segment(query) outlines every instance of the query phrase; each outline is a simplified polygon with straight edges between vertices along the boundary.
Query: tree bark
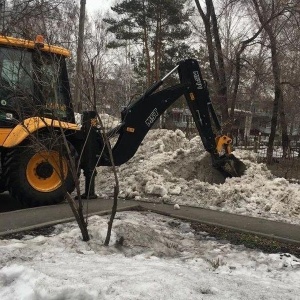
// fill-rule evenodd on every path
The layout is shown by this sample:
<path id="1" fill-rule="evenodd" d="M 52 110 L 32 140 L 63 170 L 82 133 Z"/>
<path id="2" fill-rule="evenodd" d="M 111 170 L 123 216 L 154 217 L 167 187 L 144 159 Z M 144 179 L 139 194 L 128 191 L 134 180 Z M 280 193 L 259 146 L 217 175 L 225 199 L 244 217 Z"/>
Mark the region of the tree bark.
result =
<path id="1" fill-rule="evenodd" d="M 222 128 L 225 133 L 230 131 L 229 117 L 228 108 L 227 85 L 225 67 L 221 45 L 218 27 L 217 20 L 215 13 L 213 2 L 210 0 L 206 0 L 206 4 L 207 10 L 206 15 L 204 12 L 200 4 L 199 0 L 195 0 L 196 5 L 202 19 L 204 23 L 207 43 L 208 52 L 210 67 L 213 77 L 214 82 L 217 92 L 217 105 L 221 111 L 222 117 Z M 215 61 L 217 56 L 217 62 Z"/>
<path id="2" fill-rule="evenodd" d="M 78 40 L 77 51 L 76 72 L 75 83 L 74 96 L 75 106 L 77 110 L 77 112 L 81 112 L 82 108 L 81 89 L 82 67 L 83 46 L 84 42 L 84 36 L 85 16 L 85 12 L 86 0 L 80 0 L 80 10 L 79 23 Z"/>
<path id="3" fill-rule="evenodd" d="M 147 81 L 146 85 L 149 86 L 151 85 L 151 64 L 149 48 L 148 42 L 148 38 L 147 23 L 146 15 L 144 15 L 143 34 L 144 47 L 144 51 L 146 58 L 145 57 L 146 65 L 147 77 Z M 145 7 L 145 3 L 143 3 L 143 8 L 145 14 L 147 8 Z"/>
<path id="4" fill-rule="evenodd" d="M 160 74 L 160 69 L 161 51 L 162 43 L 161 28 L 162 26 L 161 21 L 161 7 L 159 4 L 157 12 L 156 28 L 155 37 L 155 47 L 154 45 L 155 51 L 154 61 L 155 68 L 154 72 L 155 76 L 155 81 L 159 80 Z"/>
<path id="5" fill-rule="evenodd" d="M 209 2 L 210 4 L 211 14 L 211 18 L 214 40 L 215 40 L 216 54 L 218 63 L 219 71 L 219 88 L 218 95 L 220 99 L 219 98 L 219 103 L 221 103 L 221 107 L 223 123 L 224 129 L 229 132 L 231 129 L 232 124 L 230 124 L 228 109 L 228 94 L 226 74 L 225 70 L 225 66 L 222 49 L 221 44 L 217 19 L 215 12 L 215 7 L 214 9 L 213 1 L 209 0 L 206 0 L 207 6 Z"/>

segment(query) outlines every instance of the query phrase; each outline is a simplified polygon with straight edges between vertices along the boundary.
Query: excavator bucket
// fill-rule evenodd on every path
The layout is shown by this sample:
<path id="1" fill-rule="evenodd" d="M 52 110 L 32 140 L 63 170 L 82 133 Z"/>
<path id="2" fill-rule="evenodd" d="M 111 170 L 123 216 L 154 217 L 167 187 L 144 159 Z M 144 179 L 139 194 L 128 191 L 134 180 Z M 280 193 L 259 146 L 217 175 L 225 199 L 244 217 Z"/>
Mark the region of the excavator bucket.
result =
<path id="1" fill-rule="evenodd" d="M 244 173 L 246 169 L 246 165 L 240 160 L 233 155 L 234 154 L 230 154 L 227 156 L 222 157 L 220 161 L 216 164 L 217 169 L 219 169 L 225 176 L 226 177 L 241 177 Z"/>
<path id="2" fill-rule="evenodd" d="M 223 173 L 225 177 L 241 177 L 244 173 L 246 169 L 246 165 L 240 160 L 231 153 L 232 149 L 232 139 L 229 137 L 225 135 L 221 136 L 217 136 L 216 139 L 216 149 L 218 153 L 217 159 L 214 155 L 213 159 L 213 163 L 215 167 Z M 220 153 L 225 153 L 221 156 Z"/>

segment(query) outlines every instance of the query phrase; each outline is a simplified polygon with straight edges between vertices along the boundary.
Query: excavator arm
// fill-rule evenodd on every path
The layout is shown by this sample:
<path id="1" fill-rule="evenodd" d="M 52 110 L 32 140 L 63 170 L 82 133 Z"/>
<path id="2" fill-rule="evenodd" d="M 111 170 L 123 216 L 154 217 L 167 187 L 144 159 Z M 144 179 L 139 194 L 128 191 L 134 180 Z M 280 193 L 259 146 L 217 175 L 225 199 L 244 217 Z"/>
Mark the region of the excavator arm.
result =
<path id="1" fill-rule="evenodd" d="M 198 62 L 193 59 L 187 59 L 182 61 L 170 72 L 163 78 L 155 83 L 136 101 L 125 108 L 121 114 L 121 124 L 109 132 L 108 136 L 112 136 L 118 134 L 118 139 L 112 150 L 113 161 L 116 166 L 123 164 L 133 157 L 144 138 L 153 125 L 166 110 L 180 97 L 184 95 L 196 126 L 206 151 L 210 153 L 212 158 L 212 165 L 220 171 L 227 177 L 241 176 L 245 169 L 245 165 L 229 152 L 232 140 L 227 136 L 215 135 L 214 130 L 220 133 L 221 127 L 212 105 L 206 83 L 202 77 Z M 112 164 L 102 138 L 101 140 L 98 135 L 98 142 L 92 148 L 102 157 L 91 164 L 94 166 L 110 166 Z M 168 76 L 177 70 L 179 74 L 180 83 L 171 87 L 162 90 L 158 90 Z M 87 155 L 92 158 L 95 155 Z M 90 139 L 95 141 L 95 138 Z"/>

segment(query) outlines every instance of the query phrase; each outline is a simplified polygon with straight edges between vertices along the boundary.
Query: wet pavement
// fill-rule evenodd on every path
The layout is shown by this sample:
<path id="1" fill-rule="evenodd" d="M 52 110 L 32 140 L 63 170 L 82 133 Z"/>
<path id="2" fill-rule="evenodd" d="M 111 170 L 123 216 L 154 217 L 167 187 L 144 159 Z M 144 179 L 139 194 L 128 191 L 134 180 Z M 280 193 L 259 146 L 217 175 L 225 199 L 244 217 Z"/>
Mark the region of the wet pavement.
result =
<path id="1" fill-rule="evenodd" d="M 184 220 L 193 221 L 225 228 L 240 232 L 246 232 L 269 238 L 283 242 L 295 243 L 300 245 L 300 226 L 270 220 L 239 215 L 195 207 L 181 206 L 178 210 L 172 205 L 129 200 L 118 200 L 118 211 L 142 209 Z M 12 199 L 7 194 L 0 194 L 0 236 L 8 234 L 50 226 L 57 224 L 76 220 L 75 219 L 67 202 L 56 205 L 26 209 L 22 209 L 13 203 Z M 94 200 L 84 200 L 84 209 L 91 215 L 102 215 L 111 213 L 112 199 L 94 199 Z"/>

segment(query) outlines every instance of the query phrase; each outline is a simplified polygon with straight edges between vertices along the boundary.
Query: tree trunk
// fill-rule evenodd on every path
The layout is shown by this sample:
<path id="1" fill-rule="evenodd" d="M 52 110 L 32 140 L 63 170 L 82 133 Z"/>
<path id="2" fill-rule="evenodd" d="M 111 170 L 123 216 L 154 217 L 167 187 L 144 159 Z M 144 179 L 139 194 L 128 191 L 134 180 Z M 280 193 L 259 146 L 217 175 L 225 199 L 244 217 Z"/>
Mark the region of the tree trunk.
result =
<path id="1" fill-rule="evenodd" d="M 147 21 L 146 16 L 144 16 L 144 17 L 143 32 L 143 34 L 144 48 L 146 64 L 147 77 L 147 81 L 146 85 L 149 86 L 151 85 L 151 64 L 149 48 L 148 41 Z M 146 12 L 145 2 L 143 5 L 144 12 Z"/>
<path id="2" fill-rule="evenodd" d="M 80 97 L 81 90 L 82 66 L 83 43 L 84 39 L 85 10 L 86 0 L 81 0 L 80 5 L 80 11 L 79 30 L 78 35 L 77 58 L 76 66 L 75 89 L 74 95 L 75 99 L 75 106 L 79 113 L 82 109 L 82 103 Z M 77 171 L 76 166 L 74 163 L 72 167 L 73 171 L 73 177 L 75 181 L 78 199 L 78 206 L 68 192 L 66 197 L 81 231 L 83 239 L 83 241 L 89 241 L 90 238 L 88 232 L 87 227 L 87 223 L 84 218 L 83 211 L 83 205 L 82 200 L 80 195 L 80 191 L 79 182 L 77 178 Z M 62 135 L 64 139 L 64 142 L 68 150 L 66 138 L 62 129 L 61 128 Z M 70 154 L 69 152 L 69 157 L 71 157 Z"/>
<path id="3" fill-rule="evenodd" d="M 214 81 L 216 85 L 219 81 L 219 75 L 214 56 L 214 48 L 211 30 L 210 21 L 210 10 L 207 10 L 207 14 L 205 15 L 198 0 L 195 0 L 198 10 L 204 23 L 205 28 L 206 40 L 207 44 L 208 52 L 210 67 Z"/>
<path id="4" fill-rule="evenodd" d="M 280 121 L 282 132 L 282 142 L 283 154 L 283 158 L 287 158 L 289 153 L 290 143 L 288 132 L 286 119 L 284 106 L 283 95 L 282 90 L 281 93 L 279 109 L 280 117 Z"/>
<path id="5" fill-rule="evenodd" d="M 222 118 L 223 129 L 226 134 L 230 129 L 228 107 L 227 89 L 227 85 L 225 69 L 222 50 L 221 45 L 218 28 L 217 20 L 212 0 L 206 0 L 207 13 L 205 14 L 201 7 L 199 0 L 195 0 L 196 5 L 199 12 L 204 23 L 207 43 L 209 60 L 211 70 L 213 77 L 214 82 L 217 92 L 217 104 L 220 110 L 221 110 Z M 217 56 L 217 62 L 215 61 Z"/>
<path id="6" fill-rule="evenodd" d="M 156 27 L 155 38 L 155 54 L 154 61 L 155 68 L 154 72 L 155 76 L 155 81 L 158 81 L 160 76 L 160 67 L 161 57 L 162 43 L 161 28 L 162 30 L 161 17 L 162 19 L 161 12 L 161 6 L 159 5 L 157 13 Z"/>
<path id="7" fill-rule="evenodd" d="M 77 53 L 76 70 L 75 85 L 74 96 L 75 106 L 77 110 L 77 112 L 81 112 L 82 111 L 81 90 L 82 66 L 83 46 L 84 40 L 85 12 L 86 0 L 80 0 L 80 6 L 79 27 L 78 38 Z"/>
<path id="8" fill-rule="evenodd" d="M 213 1 L 209 0 L 206 0 L 207 6 L 210 2 L 212 29 L 213 27 L 213 34 L 215 42 L 217 61 L 218 59 L 219 77 L 219 92 L 218 90 L 219 103 L 221 104 L 221 108 L 223 124 L 225 132 L 229 132 L 231 129 L 232 124 L 230 124 L 229 119 L 228 106 L 227 83 L 225 68 L 225 65 L 223 55 L 220 38 L 218 24 L 215 12 Z"/>
<path id="9" fill-rule="evenodd" d="M 272 68 L 274 83 L 274 92 L 275 90 L 274 96 L 273 109 L 271 123 L 271 132 L 269 138 L 267 153 L 267 163 L 271 163 L 272 162 L 274 143 L 276 135 L 277 126 L 278 120 L 279 106 L 279 102 L 282 96 L 282 93 L 280 83 L 280 71 L 277 54 L 277 45 L 276 38 L 273 33 L 270 27 L 268 26 L 267 25 L 266 31 L 269 37 L 270 41 Z"/>
<path id="10" fill-rule="evenodd" d="M 267 162 L 271 163 L 272 159 L 272 155 L 274 146 L 274 142 L 276 134 L 277 125 L 278 121 L 278 115 L 280 112 L 280 118 L 282 133 L 282 146 L 285 153 L 289 146 L 289 139 L 287 131 L 287 125 L 285 117 L 283 100 L 283 96 L 282 89 L 280 81 L 281 75 L 281 71 L 279 63 L 277 45 L 276 37 L 270 27 L 267 32 L 270 39 L 270 43 L 272 59 L 272 69 L 273 73 L 275 94 L 273 108 L 273 114 L 271 122 L 271 132 L 267 152 Z"/>

